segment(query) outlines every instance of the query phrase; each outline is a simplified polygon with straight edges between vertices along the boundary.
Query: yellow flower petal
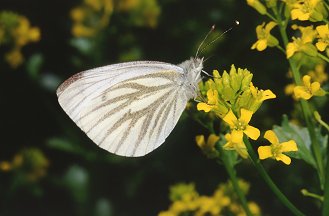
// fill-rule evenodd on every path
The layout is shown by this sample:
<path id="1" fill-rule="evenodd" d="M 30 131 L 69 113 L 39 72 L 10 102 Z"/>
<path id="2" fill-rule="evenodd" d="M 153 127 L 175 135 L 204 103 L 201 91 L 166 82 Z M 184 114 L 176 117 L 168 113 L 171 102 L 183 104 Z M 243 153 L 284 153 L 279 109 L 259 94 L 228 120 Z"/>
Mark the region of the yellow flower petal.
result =
<path id="1" fill-rule="evenodd" d="M 276 160 L 281 161 L 287 165 L 289 165 L 291 163 L 291 159 L 287 156 L 283 154 L 281 154 L 277 156 L 276 159 Z"/>
<path id="2" fill-rule="evenodd" d="M 270 22 L 265 26 L 265 30 L 266 32 L 270 32 L 277 24 L 276 22 L 272 21 Z"/>
<path id="3" fill-rule="evenodd" d="M 321 38 L 326 38 L 329 33 L 329 31 L 328 24 L 324 25 L 321 25 L 316 27 L 316 29 L 318 33 Z"/>
<path id="4" fill-rule="evenodd" d="M 215 135 L 216 134 L 211 134 L 208 138 L 207 142 L 208 146 L 213 146 L 211 147 L 215 146 L 215 143 L 219 140 L 219 136 Z"/>
<path id="5" fill-rule="evenodd" d="M 273 133 L 275 132 L 271 130 L 267 130 L 264 135 L 265 140 L 266 139 L 271 143 L 275 144 L 279 143 L 279 141 L 275 133 Z"/>
<path id="6" fill-rule="evenodd" d="M 258 51 L 262 51 L 266 49 L 267 47 L 267 40 L 265 39 L 260 39 L 262 40 L 258 40 L 257 43 L 256 48 Z"/>
<path id="7" fill-rule="evenodd" d="M 294 151 L 298 151 L 298 148 L 296 142 L 293 140 L 289 140 L 291 141 L 284 142 L 280 144 L 281 146 L 281 152 L 287 152 Z"/>
<path id="8" fill-rule="evenodd" d="M 231 109 L 225 116 L 223 119 L 227 124 L 229 124 L 230 127 L 233 127 L 234 126 L 234 122 L 238 121 L 237 120 L 236 116 L 235 115 Z"/>
<path id="9" fill-rule="evenodd" d="M 231 142 L 235 143 L 239 143 L 243 142 L 243 131 L 237 130 L 233 130 L 231 134 Z"/>
<path id="10" fill-rule="evenodd" d="M 205 145 L 205 139 L 203 135 L 197 135 L 195 138 L 196 142 L 199 147 L 201 147 Z"/>
<path id="11" fill-rule="evenodd" d="M 208 103 L 212 105 L 215 105 L 217 103 L 218 97 L 218 92 L 215 90 L 209 89 L 207 92 Z"/>
<path id="12" fill-rule="evenodd" d="M 245 122 L 243 123 L 248 124 L 250 121 L 253 114 L 253 112 L 246 109 L 243 109 L 242 107 L 241 112 L 241 116 L 239 120 Z"/>
<path id="13" fill-rule="evenodd" d="M 311 77 L 309 75 L 305 75 L 305 77 L 304 75 L 302 79 L 304 84 L 306 87 L 307 87 L 311 85 Z"/>
<path id="14" fill-rule="evenodd" d="M 269 99 L 276 98 L 276 95 L 270 90 L 265 90 L 262 94 L 261 102 L 262 101 Z"/>
<path id="15" fill-rule="evenodd" d="M 260 135 L 260 133 L 259 129 L 252 126 L 248 125 L 244 131 L 243 132 L 249 137 L 254 140 L 257 140 Z"/>
<path id="16" fill-rule="evenodd" d="M 318 50 L 322 52 L 323 51 L 325 50 L 328 45 L 328 44 L 322 41 L 320 41 L 315 44 Z"/>
<path id="17" fill-rule="evenodd" d="M 294 94 L 297 99 L 300 98 L 307 100 L 311 98 L 312 96 L 308 90 L 303 86 L 296 86 L 294 89 Z"/>
<path id="18" fill-rule="evenodd" d="M 288 43 L 286 49 L 286 54 L 287 58 L 288 58 L 292 57 L 297 50 L 296 46 L 292 43 Z"/>
<path id="19" fill-rule="evenodd" d="M 269 158 L 273 156 L 272 154 L 271 147 L 269 146 L 260 146 L 258 149 L 259 159 L 263 160 L 264 159 Z"/>
<path id="20" fill-rule="evenodd" d="M 313 93 L 317 92 L 320 88 L 320 83 L 318 82 L 313 82 L 311 85 L 311 92 Z"/>
<path id="21" fill-rule="evenodd" d="M 237 153 L 242 157 L 242 158 L 247 159 L 248 155 L 249 155 L 245 146 L 243 147 L 240 146 L 242 145 L 238 145 L 236 148 Z"/>
<path id="22" fill-rule="evenodd" d="M 206 112 L 207 112 L 211 111 L 212 107 L 205 103 L 198 103 L 197 106 L 197 110 L 201 111 L 202 110 Z"/>

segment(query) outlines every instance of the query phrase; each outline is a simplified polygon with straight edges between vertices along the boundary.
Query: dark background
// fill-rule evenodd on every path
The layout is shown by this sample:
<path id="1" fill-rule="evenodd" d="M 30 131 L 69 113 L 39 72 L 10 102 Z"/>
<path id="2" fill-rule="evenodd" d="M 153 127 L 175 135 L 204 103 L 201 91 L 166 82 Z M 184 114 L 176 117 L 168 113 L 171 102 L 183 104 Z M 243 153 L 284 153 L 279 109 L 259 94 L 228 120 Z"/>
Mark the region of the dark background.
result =
<path id="1" fill-rule="evenodd" d="M 32 25 L 41 28 L 41 41 L 24 47 L 23 52 L 26 59 L 36 53 L 40 54 L 43 60 L 38 76 L 32 78 L 24 64 L 15 70 L 11 69 L 2 59 L 0 66 L 0 105 L 1 115 L 0 128 L 1 134 L 0 161 L 11 160 L 14 155 L 22 149 L 32 147 L 40 149 L 49 161 L 47 175 L 35 182 L 14 186 L 16 175 L 10 172 L 0 172 L 0 215 L 155 215 L 169 206 L 168 191 L 169 186 L 178 182 L 194 182 L 200 194 L 211 194 L 219 183 L 226 181 L 228 177 L 223 167 L 206 158 L 196 146 L 194 139 L 197 134 L 208 134 L 197 123 L 184 115 L 165 143 L 155 151 L 142 158 L 126 158 L 113 155 L 97 147 L 86 136 L 66 115 L 58 104 L 54 86 L 79 71 L 122 61 L 121 56 L 133 49 L 137 50 L 139 54 L 131 59 L 164 61 L 177 64 L 194 55 L 198 46 L 214 23 L 219 33 L 234 25 L 234 20 L 239 20 L 241 24 L 212 44 L 206 57 L 212 56 L 205 64 L 206 71 L 230 69 L 231 64 L 248 69 L 254 74 L 253 83 L 261 89 L 271 89 L 279 98 L 264 103 L 262 109 L 254 116 L 252 124 L 264 131 L 271 128 L 273 124 L 280 124 L 282 114 L 291 112 L 292 100 L 283 94 L 283 88 L 289 81 L 286 77 L 288 66 L 283 55 L 274 49 L 259 52 L 249 49 L 256 40 L 255 27 L 266 20 L 241 0 L 207 0 L 203 1 L 191 0 L 158 0 L 161 11 L 157 26 L 153 28 L 133 25 L 126 21 L 127 13 L 113 13 L 109 24 L 102 37 L 102 45 L 92 55 L 83 55 L 70 43 L 72 22 L 69 16 L 70 10 L 81 3 L 80 1 L 0 0 L 0 10 L 10 10 L 28 17 Z M 316 215 L 317 208 L 311 199 L 303 197 L 299 192 L 302 187 L 317 188 L 316 174 L 309 166 L 295 159 L 291 165 L 287 166 L 269 161 L 264 163 L 276 183 L 299 208 L 312 215 Z M 289 211 L 279 202 L 263 182 L 250 162 L 245 161 L 237 166 L 239 176 L 252 184 L 249 198 L 258 203 L 265 215 L 290 215 Z M 98 214 L 99 209 L 103 209 L 103 214 Z"/>

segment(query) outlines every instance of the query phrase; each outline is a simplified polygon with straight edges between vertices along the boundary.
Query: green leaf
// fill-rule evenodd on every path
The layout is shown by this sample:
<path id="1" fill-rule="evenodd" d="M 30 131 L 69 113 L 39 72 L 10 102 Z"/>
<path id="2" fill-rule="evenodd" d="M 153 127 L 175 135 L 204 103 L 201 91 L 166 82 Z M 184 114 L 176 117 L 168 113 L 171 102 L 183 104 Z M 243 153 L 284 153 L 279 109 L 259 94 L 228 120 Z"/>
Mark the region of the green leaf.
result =
<path id="1" fill-rule="evenodd" d="M 31 56 L 26 63 L 26 68 L 28 72 L 28 73 L 32 79 L 37 79 L 40 72 L 41 67 L 44 61 L 43 55 L 39 53 Z"/>
<path id="2" fill-rule="evenodd" d="M 315 168 L 316 168 L 316 164 L 313 156 L 311 150 L 311 141 L 309 133 L 307 129 L 308 128 L 298 126 L 292 123 L 290 123 L 286 115 L 283 116 L 283 122 L 282 120 L 281 126 L 274 126 L 273 129 L 275 132 L 280 142 L 284 142 L 286 141 L 293 140 L 297 143 L 298 149 L 298 151 L 289 153 L 289 157 L 290 156 L 294 158 L 301 159 Z"/>

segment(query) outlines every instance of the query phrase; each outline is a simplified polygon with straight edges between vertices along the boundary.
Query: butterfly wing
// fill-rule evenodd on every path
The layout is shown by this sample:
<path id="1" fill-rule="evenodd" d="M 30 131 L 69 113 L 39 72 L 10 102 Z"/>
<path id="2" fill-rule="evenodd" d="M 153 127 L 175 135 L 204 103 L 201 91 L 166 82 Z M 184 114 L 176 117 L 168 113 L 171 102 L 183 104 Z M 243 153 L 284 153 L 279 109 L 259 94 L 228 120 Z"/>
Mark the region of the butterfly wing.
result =
<path id="1" fill-rule="evenodd" d="M 60 104 L 65 111 L 80 128 L 98 145 L 102 148 L 117 155 L 130 156 L 142 156 L 150 152 L 162 144 L 170 133 L 176 124 L 187 103 L 188 99 L 185 94 L 181 91 L 181 84 L 183 73 L 183 69 L 177 66 L 160 62 L 132 62 L 107 66 L 90 70 L 74 75 L 66 81 L 58 88 L 57 93 Z"/>

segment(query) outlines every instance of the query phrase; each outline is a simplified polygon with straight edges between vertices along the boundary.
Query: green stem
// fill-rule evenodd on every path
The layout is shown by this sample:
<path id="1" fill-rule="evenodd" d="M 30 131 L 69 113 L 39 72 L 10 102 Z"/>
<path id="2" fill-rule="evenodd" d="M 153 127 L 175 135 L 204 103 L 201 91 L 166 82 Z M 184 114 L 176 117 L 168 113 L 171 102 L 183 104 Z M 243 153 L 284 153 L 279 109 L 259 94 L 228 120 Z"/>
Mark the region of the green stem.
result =
<path id="1" fill-rule="evenodd" d="M 318 52 L 318 57 L 319 57 L 325 61 L 329 63 L 329 58 L 328 58 L 325 56 L 319 53 Z"/>
<path id="2" fill-rule="evenodd" d="M 249 156 L 257 170 L 263 179 L 267 184 L 273 192 L 284 205 L 295 215 L 300 216 L 304 216 L 304 214 L 293 205 L 289 200 L 280 190 L 275 184 L 272 180 L 270 176 L 269 176 L 264 168 L 261 164 L 258 158 L 249 141 L 247 137 L 244 134 L 244 143 L 245 143 L 248 150 Z"/>
<path id="3" fill-rule="evenodd" d="M 250 210 L 245 195 L 241 189 L 238 183 L 238 181 L 235 169 L 234 168 L 234 163 L 233 165 L 227 156 L 226 152 L 224 150 L 221 145 L 218 145 L 218 149 L 221 157 L 220 158 L 222 161 L 227 172 L 232 183 L 232 185 L 241 203 L 242 207 L 244 210 L 247 216 L 253 216 L 253 215 Z M 208 128 L 211 133 L 216 134 L 214 129 L 212 128 L 214 127 L 209 127 L 211 128 Z"/>
<path id="4" fill-rule="evenodd" d="M 229 176 L 233 187 L 238 197 L 245 212 L 247 216 L 253 216 L 253 215 L 250 210 L 245 195 L 241 189 L 238 183 L 238 179 L 236 173 L 236 169 L 235 171 L 234 166 L 230 161 L 226 154 L 221 145 L 219 145 L 219 152 L 221 156 L 220 158 L 222 161 L 227 172 Z"/>
<path id="5" fill-rule="evenodd" d="M 326 171 L 324 193 L 324 198 L 322 206 L 322 216 L 328 216 L 329 214 L 329 159 L 328 161 L 329 155 L 329 148 L 327 148 L 327 158 Z"/>
<path id="6" fill-rule="evenodd" d="M 309 131 L 312 143 L 311 147 L 316 161 L 319 178 L 321 188 L 323 189 L 324 185 L 324 180 L 325 176 L 323 160 L 321 153 L 321 150 L 320 145 L 316 137 L 315 129 L 315 125 L 313 121 L 312 120 L 313 117 L 311 109 L 307 101 L 303 100 L 300 100 L 300 102 L 303 114 L 308 130 Z M 290 58 L 291 59 L 288 59 L 290 67 L 292 71 L 294 80 L 296 84 L 297 85 L 301 85 L 302 81 L 301 80 L 301 76 L 297 67 L 297 65 L 295 61 Z M 286 33 L 286 26 L 281 24 L 283 22 L 279 22 L 280 29 L 280 33 L 283 40 L 285 47 L 288 43 L 288 37 Z"/>
<path id="7" fill-rule="evenodd" d="M 267 16 L 274 21 L 276 22 L 278 21 L 274 18 L 276 17 L 273 17 L 270 13 L 266 13 L 266 17 Z"/>

